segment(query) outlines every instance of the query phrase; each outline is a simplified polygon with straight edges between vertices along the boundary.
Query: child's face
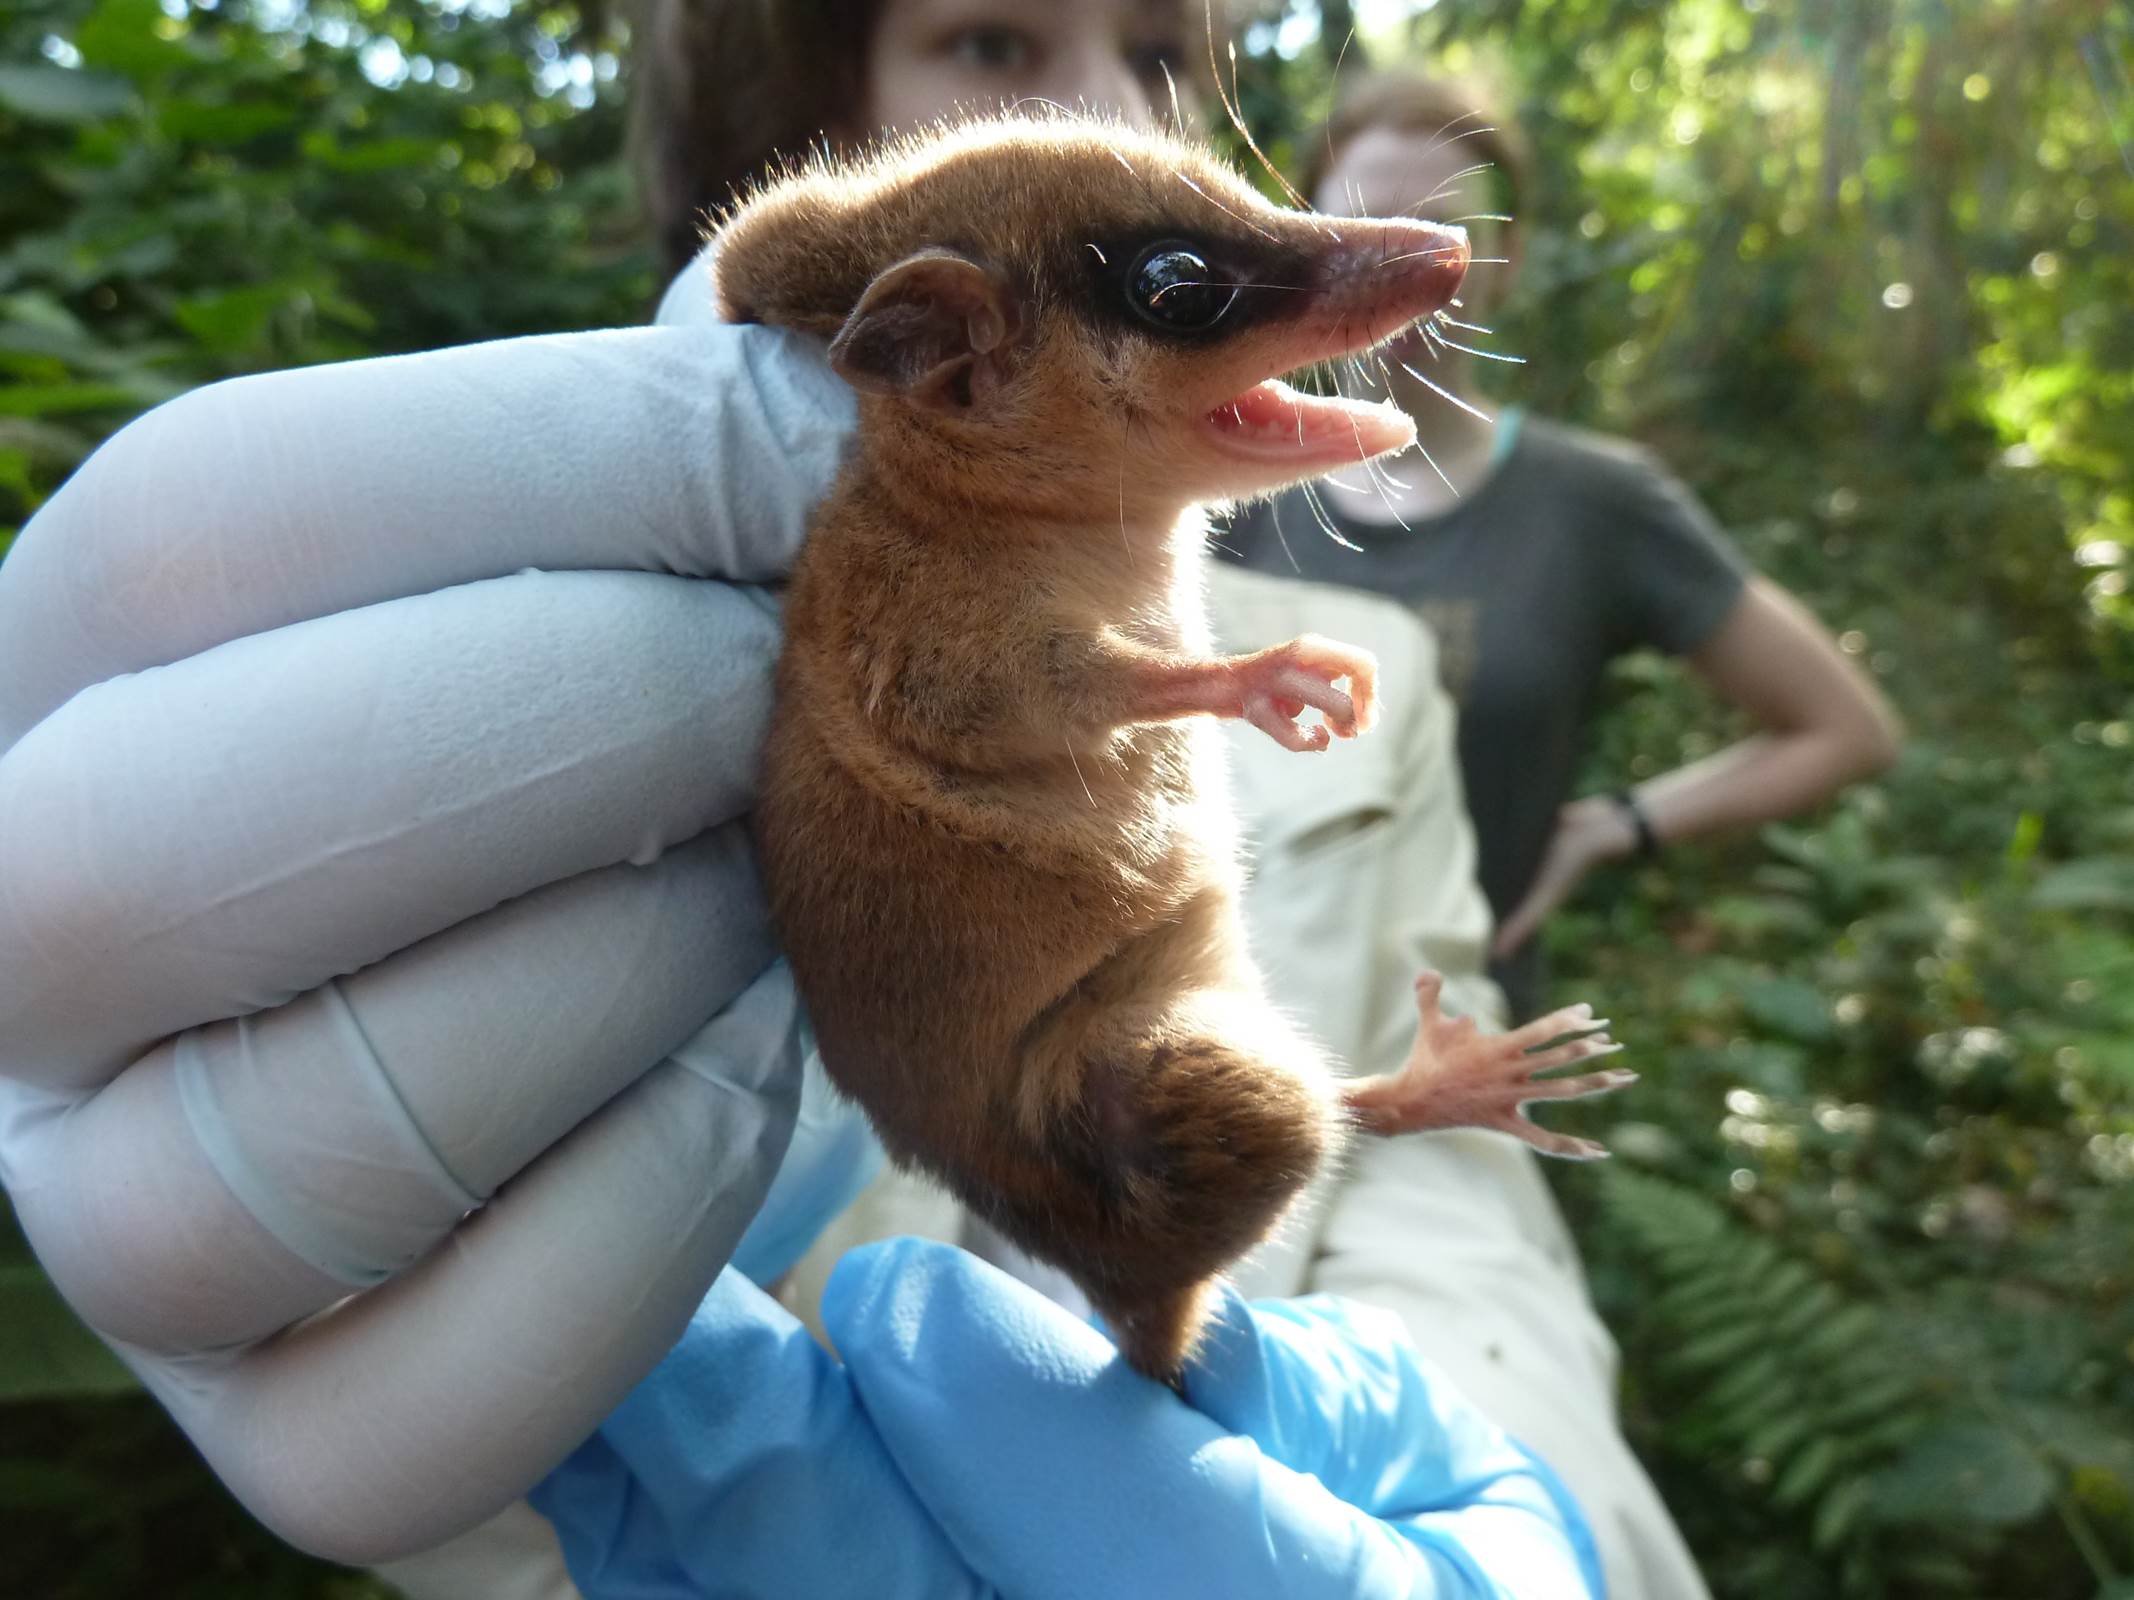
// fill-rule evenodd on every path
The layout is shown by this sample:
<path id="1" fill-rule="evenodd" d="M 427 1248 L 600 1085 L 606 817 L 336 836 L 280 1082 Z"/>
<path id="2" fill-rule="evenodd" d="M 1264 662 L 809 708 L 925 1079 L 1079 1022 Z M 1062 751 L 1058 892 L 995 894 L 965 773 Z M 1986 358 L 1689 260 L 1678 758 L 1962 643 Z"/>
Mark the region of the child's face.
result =
<path id="1" fill-rule="evenodd" d="M 1199 41 L 1197 26 L 1190 28 L 1181 0 L 920 0 L 885 0 L 870 40 L 862 120 L 868 129 L 912 128 L 963 107 L 992 110 L 1031 98 L 1118 114 L 1146 126 L 1170 110 L 1167 66 L 1186 110 L 1192 112 L 1185 51 Z"/>

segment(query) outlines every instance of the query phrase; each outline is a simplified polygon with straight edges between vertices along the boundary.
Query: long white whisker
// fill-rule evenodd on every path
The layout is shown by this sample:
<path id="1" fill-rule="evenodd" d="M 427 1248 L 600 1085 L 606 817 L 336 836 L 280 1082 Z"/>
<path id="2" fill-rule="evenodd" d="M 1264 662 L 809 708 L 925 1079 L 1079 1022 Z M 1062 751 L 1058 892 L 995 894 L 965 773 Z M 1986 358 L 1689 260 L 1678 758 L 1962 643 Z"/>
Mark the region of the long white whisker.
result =
<path id="1" fill-rule="evenodd" d="M 1342 535 L 1333 524 L 1314 486 L 1307 482 L 1302 486 L 1307 503 L 1311 507 L 1320 528 L 1335 543 L 1345 549 L 1360 552 L 1361 547 Z"/>
<path id="2" fill-rule="evenodd" d="M 1210 71 L 1223 107 L 1235 131 L 1296 207 L 1309 213 L 1314 210 L 1309 201 L 1298 192 L 1262 151 L 1241 113 L 1241 92 L 1238 87 L 1240 71 L 1235 41 L 1229 42 L 1227 47 L 1231 70 L 1231 84 L 1225 87 L 1215 51 L 1215 34 L 1213 24 L 1213 0 L 1204 0 L 1204 25 Z"/>
<path id="3" fill-rule="evenodd" d="M 1158 60 L 1166 81 L 1174 129 L 1183 134 L 1186 125 L 1181 109 L 1175 80 L 1172 75 L 1167 62 Z"/>
<path id="4" fill-rule="evenodd" d="M 1460 344 L 1442 335 L 1436 335 L 1448 348 L 1476 357 L 1511 364 L 1526 364 L 1526 358 L 1507 355 L 1481 350 Z"/>
<path id="5" fill-rule="evenodd" d="M 1269 504 L 1270 516 L 1278 544 L 1295 573 L 1301 576 L 1301 568 L 1289 546 L 1281 524 L 1281 498 L 1278 497 Z M 1301 441 L 1301 412 L 1300 414 L 1300 443 Z"/>
<path id="6" fill-rule="evenodd" d="M 1418 439 L 1416 447 L 1423 458 L 1448 489 L 1457 499 L 1461 493 Z"/>
<path id="7" fill-rule="evenodd" d="M 1441 259 L 1458 254 L 1454 248 L 1447 246 L 1413 251 L 1386 258 L 1375 264 L 1375 268 L 1382 268 L 1405 261 L 1418 258 Z"/>
<path id="8" fill-rule="evenodd" d="M 1083 773 L 1069 737 L 1063 739 L 1063 746 L 1069 755 L 1071 763 L 1084 790 L 1087 801 L 1094 808 L 1094 798 L 1087 783 L 1086 777 Z"/>
<path id="9" fill-rule="evenodd" d="M 1399 362 L 1402 369 L 1431 391 L 1454 405 L 1461 410 L 1484 422 L 1493 424 L 1495 419 L 1433 380 L 1406 362 Z"/>
<path id="10" fill-rule="evenodd" d="M 1271 232 L 1238 213 L 1206 193 L 1194 180 L 1184 173 L 1174 171 L 1173 176 L 1210 204 L 1269 241 L 1279 244 L 1280 240 Z"/>
<path id="11" fill-rule="evenodd" d="M 1469 166 L 1449 176 L 1445 181 L 1449 183 L 1459 181 L 1471 176 L 1493 169 L 1496 164 L 1494 161 L 1484 161 Z"/>
<path id="12" fill-rule="evenodd" d="M 1482 127 L 1464 130 L 1450 138 L 1445 137 L 1449 130 L 1472 117 L 1479 117 L 1484 114 L 1480 108 L 1473 108 L 1454 117 L 1442 125 L 1432 137 L 1425 154 L 1430 154 L 1441 148 L 1477 134 L 1498 131 L 1493 127 Z"/>

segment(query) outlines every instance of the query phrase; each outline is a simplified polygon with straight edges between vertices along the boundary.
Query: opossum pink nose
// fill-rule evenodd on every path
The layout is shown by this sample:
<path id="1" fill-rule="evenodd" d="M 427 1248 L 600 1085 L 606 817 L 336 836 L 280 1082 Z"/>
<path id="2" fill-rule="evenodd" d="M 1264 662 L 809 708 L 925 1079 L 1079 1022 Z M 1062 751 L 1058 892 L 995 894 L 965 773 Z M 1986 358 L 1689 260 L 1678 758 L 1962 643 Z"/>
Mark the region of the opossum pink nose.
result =
<path id="1" fill-rule="evenodd" d="M 1415 320 L 1445 308 L 1458 292 L 1471 261 L 1471 246 L 1465 229 L 1408 218 L 1346 218 L 1322 225 L 1331 236 L 1320 260 L 1319 274 L 1328 291 L 1328 307 L 1366 323 L 1365 342 L 1376 342 Z"/>

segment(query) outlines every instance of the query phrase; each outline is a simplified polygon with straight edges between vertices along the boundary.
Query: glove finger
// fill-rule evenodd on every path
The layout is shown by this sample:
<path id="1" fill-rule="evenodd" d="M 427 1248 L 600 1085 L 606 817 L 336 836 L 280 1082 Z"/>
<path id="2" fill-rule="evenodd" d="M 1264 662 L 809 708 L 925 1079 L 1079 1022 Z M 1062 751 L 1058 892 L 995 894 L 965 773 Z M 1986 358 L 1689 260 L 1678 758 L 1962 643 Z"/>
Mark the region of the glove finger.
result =
<path id="1" fill-rule="evenodd" d="M 904 1474 L 975 1571 L 1018 1600 L 1145 1594 L 1176 1600 L 1232 1600 L 1241 1594 L 1359 1600 L 1433 1595 L 1421 1556 L 1404 1540 L 1126 1367 L 1108 1342 L 1023 1285 L 950 1247 L 905 1238 L 852 1252 L 831 1277 L 823 1315 L 869 1414 Z"/>
<path id="2" fill-rule="evenodd" d="M 718 326 L 629 330 L 534 338 L 247 377 L 197 390 L 142 417 L 105 444 L 27 524 L 0 572 L 0 748 L 88 685 L 300 621 L 526 569 L 623 569 L 760 581 L 784 572 L 854 428 L 855 401 L 812 342 L 775 329 Z"/>
<path id="3" fill-rule="evenodd" d="M 429 1548 L 494 1515 L 560 1462 L 672 1346 L 765 1192 L 791 1127 L 799 1064 L 789 977 L 780 966 L 746 992 L 686 1050 L 639 1081 L 545 1154 L 412 1270 L 231 1359 L 168 1361 L 121 1348 L 222 1478 L 255 1515 L 301 1549 L 358 1566 Z"/>
<path id="4" fill-rule="evenodd" d="M 1446 1460 L 1445 1433 L 1416 1364 L 1398 1359 L 1407 1342 L 1396 1321 L 1357 1303 L 1319 1297 L 1248 1304 L 1226 1287 L 1186 1377 L 1188 1401 L 1227 1428 L 1254 1438 L 1275 1459 L 1316 1477 L 1338 1496 L 1376 1514 L 1418 1510 L 1440 1501 L 1451 1485 L 1427 1485 L 1418 1470 Z M 1387 1497 L 1403 1493 L 1412 1497 L 1403 1504 Z"/>
<path id="5" fill-rule="evenodd" d="M 772 952 L 744 827 L 736 822 L 671 851 L 649 868 L 616 867 L 549 886 L 267 1013 L 193 1030 L 154 1050 L 68 1114 L 28 1126 L 10 1143 L 18 1216 L 49 1272 L 84 1318 L 109 1336 L 158 1349 L 206 1349 L 260 1337 L 410 1266 L 534 1157 L 676 1048 L 770 963 Z"/>
<path id="6" fill-rule="evenodd" d="M 762 607 L 728 587 L 618 573 L 523 574 L 287 628 L 82 693 L 0 760 L 0 884 L 0 1027 L 15 1074 L 54 1088 L 100 1083 L 154 1040 L 187 1027 L 276 1005 L 535 887 L 625 860 L 641 863 L 747 807 L 768 710 L 776 625 Z"/>
<path id="7" fill-rule="evenodd" d="M 819 1055 L 811 1046 L 805 1051 L 802 1090 L 793 1136 L 770 1191 L 732 1257 L 732 1267 L 768 1290 L 801 1259 L 829 1224 L 847 1210 L 885 1165 L 886 1156 L 862 1112 L 830 1084 Z"/>
<path id="8" fill-rule="evenodd" d="M 575 1589 L 594 1600 L 704 1600 L 704 1590 L 682 1569 L 675 1556 L 679 1543 L 662 1510 L 602 1436 L 596 1433 L 531 1490 L 528 1499 L 555 1527 Z"/>
<path id="9" fill-rule="evenodd" d="M 679 1563 L 700 1584 L 696 1592 L 751 1600 L 978 1600 L 986 1593 L 905 1482 L 860 1407 L 844 1373 L 789 1312 L 730 1269 L 700 1305 L 679 1345 L 602 1424 L 599 1436 L 637 1492 L 657 1507 Z M 574 1528 L 557 1521 L 575 1571 L 580 1547 L 600 1545 L 599 1527 Z M 534 1503 L 550 1510 L 545 1485 Z"/>
<path id="10" fill-rule="evenodd" d="M 1416 1353 L 1400 1320 L 1392 1313 L 1329 1295 L 1245 1305 L 1233 1292 L 1222 1300 L 1186 1381 L 1189 1401 L 1226 1426 L 1253 1437 L 1273 1457 L 1311 1475 L 1342 1500 L 1383 1518 L 1470 1593 L 1547 1600 L 1602 1590 L 1597 1558 L 1583 1515 L 1555 1475 L 1461 1396 L 1449 1378 Z"/>

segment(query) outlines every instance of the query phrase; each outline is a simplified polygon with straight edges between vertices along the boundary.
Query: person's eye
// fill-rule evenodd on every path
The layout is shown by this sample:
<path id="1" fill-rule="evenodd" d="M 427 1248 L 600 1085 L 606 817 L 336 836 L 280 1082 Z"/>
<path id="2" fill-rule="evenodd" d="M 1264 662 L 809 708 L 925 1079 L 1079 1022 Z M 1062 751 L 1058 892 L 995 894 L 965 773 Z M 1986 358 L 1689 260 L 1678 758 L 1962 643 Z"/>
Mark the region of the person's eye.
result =
<path id="1" fill-rule="evenodd" d="M 1035 44 L 1030 34 L 1022 30 L 1002 25 L 981 25 L 959 29 L 948 41 L 947 54 L 959 64 L 984 72 L 1009 73 L 1027 70 L 1035 56 Z"/>
<path id="2" fill-rule="evenodd" d="M 1198 334 L 1214 327 L 1229 310 L 1237 295 L 1237 286 L 1214 270 L 1203 256 L 1189 246 L 1175 242 L 1161 242 L 1145 248 L 1125 273 L 1126 297 L 1136 316 L 1162 331 Z"/>

